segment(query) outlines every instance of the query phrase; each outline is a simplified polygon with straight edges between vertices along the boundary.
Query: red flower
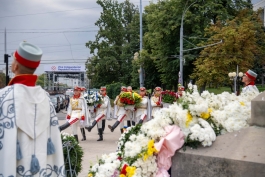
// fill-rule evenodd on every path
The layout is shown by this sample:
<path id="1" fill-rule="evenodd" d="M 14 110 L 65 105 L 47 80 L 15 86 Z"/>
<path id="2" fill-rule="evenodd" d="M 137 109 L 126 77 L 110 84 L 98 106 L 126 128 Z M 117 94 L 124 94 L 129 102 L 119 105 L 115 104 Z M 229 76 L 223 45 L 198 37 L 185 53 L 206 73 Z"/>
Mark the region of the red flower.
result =
<path id="1" fill-rule="evenodd" d="M 126 168 L 129 166 L 127 164 L 123 164 L 125 165 L 123 166 L 121 171 L 120 174 L 122 174 L 126 175 L 127 171 L 126 173 Z"/>

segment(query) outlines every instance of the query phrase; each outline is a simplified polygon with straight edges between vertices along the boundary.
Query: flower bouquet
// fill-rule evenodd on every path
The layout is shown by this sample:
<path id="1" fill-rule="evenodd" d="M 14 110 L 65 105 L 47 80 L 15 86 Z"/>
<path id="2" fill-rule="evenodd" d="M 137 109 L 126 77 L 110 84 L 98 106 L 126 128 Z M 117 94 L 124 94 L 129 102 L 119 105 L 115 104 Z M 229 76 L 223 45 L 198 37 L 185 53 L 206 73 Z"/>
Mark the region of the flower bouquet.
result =
<path id="1" fill-rule="evenodd" d="M 86 99 L 88 107 L 93 107 L 94 110 L 94 107 L 97 107 L 97 105 L 102 103 L 102 99 L 103 100 L 101 95 L 97 92 L 91 91 L 90 90 L 84 98 Z"/>
<path id="2" fill-rule="evenodd" d="M 211 146 L 218 135 L 236 131 L 248 126 L 247 121 L 250 118 L 251 100 L 259 94 L 255 92 L 250 92 L 244 93 L 239 96 L 226 92 L 216 95 L 205 90 L 200 96 L 196 85 L 191 86 L 189 91 L 183 91 L 183 95 L 173 104 L 167 108 L 163 108 L 155 114 L 154 118 L 146 123 L 127 128 L 125 132 L 119 138 L 117 151 L 108 155 L 103 155 L 101 159 L 97 163 L 90 167 L 88 177 L 125 177 L 129 176 L 138 177 L 147 176 L 145 177 L 156 176 L 168 176 L 166 170 L 170 169 L 171 158 L 175 151 L 182 146 L 184 151 L 186 146 L 196 149 L 199 145 L 206 146 Z M 163 159 L 168 161 L 159 161 Z"/>
<path id="3" fill-rule="evenodd" d="M 167 91 L 164 91 L 161 93 L 162 97 L 162 101 L 164 106 L 165 104 L 164 103 L 174 104 L 172 103 L 176 101 L 177 101 L 178 98 L 176 93 L 172 91 L 166 90 Z"/>
<path id="4" fill-rule="evenodd" d="M 138 105 L 139 105 L 142 100 L 142 97 L 138 94 L 134 92 L 125 92 L 121 94 L 119 100 L 120 104 L 124 105 L 125 109 L 130 110 L 134 110 L 134 107 Z"/>

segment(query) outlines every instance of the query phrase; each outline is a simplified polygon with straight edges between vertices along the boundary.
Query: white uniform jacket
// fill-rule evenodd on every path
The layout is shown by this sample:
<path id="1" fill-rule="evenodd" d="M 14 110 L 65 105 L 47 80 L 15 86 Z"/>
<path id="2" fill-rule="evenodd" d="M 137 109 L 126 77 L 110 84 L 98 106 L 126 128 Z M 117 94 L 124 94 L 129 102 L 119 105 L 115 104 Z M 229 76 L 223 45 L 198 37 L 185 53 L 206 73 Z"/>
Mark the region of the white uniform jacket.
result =
<path id="1" fill-rule="evenodd" d="M 90 114 L 88 110 L 87 109 L 87 105 L 86 100 L 82 97 L 78 97 L 80 98 L 76 99 L 72 97 L 70 100 L 69 106 L 67 112 L 67 116 L 68 114 L 71 118 L 70 119 L 70 123 L 72 119 L 74 119 L 78 118 L 80 120 L 82 116 L 86 116 L 85 117 L 84 121 L 85 125 L 81 125 L 81 127 L 85 126 L 90 125 Z"/>
<path id="2" fill-rule="evenodd" d="M 159 111 L 160 110 L 162 105 L 161 98 L 161 97 L 152 96 L 150 101 L 151 103 L 151 116 L 154 116 L 156 111 Z M 158 102 L 161 104 L 159 105 L 155 104 Z"/>
<path id="3" fill-rule="evenodd" d="M 150 104 L 149 99 L 147 96 L 144 96 L 142 99 L 141 103 L 140 103 L 135 112 L 135 116 L 138 121 L 142 115 L 146 115 L 148 120 L 149 118 L 149 107 L 148 105 Z"/>
<path id="4" fill-rule="evenodd" d="M 103 101 L 101 105 L 97 110 L 97 116 L 101 114 L 104 114 L 106 118 L 107 119 L 111 119 L 110 116 L 110 108 L 111 110 L 110 100 L 108 96 L 106 95 L 107 96 L 102 96 Z"/>
<path id="5" fill-rule="evenodd" d="M 250 91 L 255 92 L 259 92 L 258 88 L 254 85 L 248 85 L 242 88 L 242 93 L 244 93 Z"/>

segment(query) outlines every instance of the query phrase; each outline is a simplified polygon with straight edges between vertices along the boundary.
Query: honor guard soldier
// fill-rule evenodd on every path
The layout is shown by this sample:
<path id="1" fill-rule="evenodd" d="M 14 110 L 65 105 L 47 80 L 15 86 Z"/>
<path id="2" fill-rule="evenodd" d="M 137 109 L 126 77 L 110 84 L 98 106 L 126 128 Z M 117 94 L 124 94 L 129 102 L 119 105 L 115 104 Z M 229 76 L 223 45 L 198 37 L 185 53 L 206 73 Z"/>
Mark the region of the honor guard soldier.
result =
<path id="1" fill-rule="evenodd" d="M 0 170 L 0 176 L 4 177 L 29 176 L 43 176 L 45 173 L 52 177 L 59 176 L 65 176 L 64 170 L 53 170 L 53 166 L 59 169 L 64 169 L 64 160 L 61 137 L 60 133 L 58 130 L 58 119 L 55 110 L 47 92 L 40 86 L 36 86 L 36 83 L 38 76 L 33 74 L 41 62 L 42 50 L 38 47 L 27 42 L 22 42 L 14 53 L 14 59 L 11 66 L 11 69 L 15 76 L 6 87 L 0 90 L 0 157 L 1 161 Z"/>
<path id="2" fill-rule="evenodd" d="M 149 99 L 147 95 L 146 97 L 146 88 L 144 87 L 140 87 L 140 95 L 142 98 L 142 100 L 140 104 L 137 108 L 135 112 L 135 118 L 137 122 L 138 120 L 138 124 L 142 124 L 148 117 L 149 110 L 148 110 L 150 102 L 149 103 Z"/>
<path id="3" fill-rule="evenodd" d="M 154 90 L 154 94 L 151 98 L 150 103 L 151 101 L 151 107 L 152 111 L 151 112 L 151 118 L 153 118 L 155 114 L 155 112 L 160 110 L 162 106 L 162 102 L 161 91 L 162 91 L 161 87 L 156 87 Z"/>
<path id="4" fill-rule="evenodd" d="M 86 124 L 86 121 L 80 121 L 80 129 L 82 136 L 81 142 L 82 141 L 86 140 L 85 128 L 84 130 L 84 128 L 89 125 Z M 85 87 L 81 87 L 80 90 L 81 88 L 81 96 L 80 97 L 84 98 L 85 93 L 86 89 Z M 85 105 L 87 105 L 86 99 L 84 99 Z M 90 114 L 88 110 L 87 114 Z"/>
<path id="5" fill-rule="evenodd" d="M 114 100 L 114 105 L 116 105 L 116 109 L 115 109 L 114 113 L 118 118 L 116 119 L 118 119 L 114 124 L 113 126 L 109 125 L 108 126 L 108 127 L 111 131 L 112 133 L 116 127 L 120 124 L 120 129 L 121 133 L 123 133 L 123 129 L 124 125 L 123 121 L 126 117 L 127 116 L 127 112 L 124 108 L 124 106 L 121 102 L 120 104 L 120 96 L 122 93 L 127 91 L 126 87 L 124 86 L 122 86 L 121 89 L 120 95 L 116 96 L 115 102 Z"/>
<path id="6" fill-rule="evenodd" d="M 84 125 L 84 124 L 88 125 L 89 119 L 88 115 L 87 106 L 85 100 L 81 95 L 81 88 L 77 86 L 74 89 L 74 94 L 70 101 L 67 113 L 67 122 L 61 126 L 60 127 L 60 131 L 61 131 L 67 128 L 71 125 L 73 134 L 77 141 L 78 142 L 77 128 L 78 124 L 80 125 Z"/>
<path id="7" fill-rule="evenodd" d="M 243 75 L 242 80 L 242 81 L 245 85 L 246 86 L 242 88 L 242 93 L 246 92 L 251 91 L 259 92 L 258 88 L 256 87 L 255 82 L 257 75 L 256 73 L 251 70 L 249 70 Z"/>
<path id="8" fill-rule="evenodd" d="M 134 117 L 135 110 L 126 110 L 127 112 L 126 111 L 127 117 L 126 116 L 127 120 L 127 126 L 130 127 L 132 123 L 133 127 L 135 124 L 135 120 L 134 119 L 135 115 Z M 131 92 L 132 94 L 133 91 L 131 86 L 128 86 L 127 88 L 127 92 Z"/>
<path id="9" fill-rule="evenodd" d="M 106 91 L 106 87 L 101 87 L 100 89 L 100 93 L 102 97 L 102 104 L 97 105 L 96 117 L 91 126 L 87 127 L 86 129 L 90 132 L 92 129 L 96 124 L 98 125 L 99 139 L 96 141 L 102 141 L 103 139 L 103 132 L 105 127 L 105 123 L 106 119 L 110 119 L 110 108 L 111 110 L 110 100 L 108 96 L 107 95 Z"/>

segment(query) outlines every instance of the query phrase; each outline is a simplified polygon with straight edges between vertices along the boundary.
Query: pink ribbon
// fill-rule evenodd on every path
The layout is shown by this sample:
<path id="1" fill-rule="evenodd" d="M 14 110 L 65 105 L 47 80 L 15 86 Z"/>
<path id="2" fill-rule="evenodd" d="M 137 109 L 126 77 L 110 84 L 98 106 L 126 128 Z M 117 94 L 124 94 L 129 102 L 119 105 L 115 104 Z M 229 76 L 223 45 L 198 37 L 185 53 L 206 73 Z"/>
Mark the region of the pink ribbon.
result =
<path id="1" fill-rule="evenodd" d="M 179 149 L 183 146 L 184 142 L 184 135 L 181 131 L 180 128 L 175 125 L 171 125 L 173 126 L 167 126 L 165 127 L 166 135 L 162 138 L 161 138 L 159 142 L 155 143 L 155 147 L 159 152 L 157 158 L 158 172 L 156 173 L 156 177 L 170 177 L 167 171 L 171 166 L 172 165 L 171 158 L 175 153 L 175 151 Z"/>

